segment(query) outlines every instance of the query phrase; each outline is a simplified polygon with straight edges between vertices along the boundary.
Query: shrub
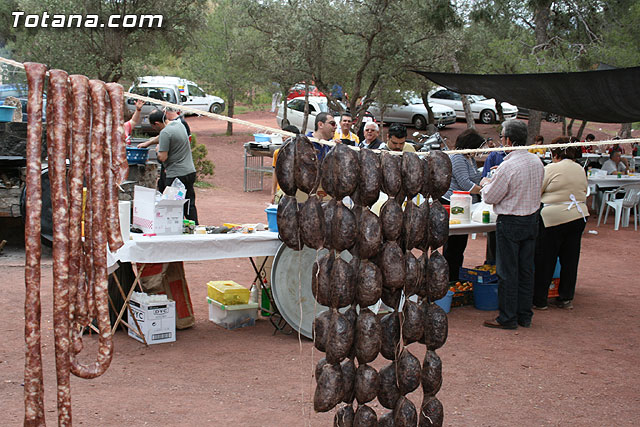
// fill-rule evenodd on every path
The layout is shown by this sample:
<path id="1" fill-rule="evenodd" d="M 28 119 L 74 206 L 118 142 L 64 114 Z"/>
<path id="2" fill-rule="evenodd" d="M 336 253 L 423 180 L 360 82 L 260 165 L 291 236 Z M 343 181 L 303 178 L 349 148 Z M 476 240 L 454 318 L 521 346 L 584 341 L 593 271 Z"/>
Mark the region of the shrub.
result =
<path id="1" fill-rule="evenodd" d="M 197 139 L 195 134 L 192 134 L 191 139 L 191 146 L 192 154 L 194 165 L 196 169 L 196 181 L 198 181 L 205 176 L 209 175 L 213 176 L 215 172 L 214 173 L 215 166 L 213 162 L 207 159 L 208 150 L 204 144 L 198 144 Z"/>

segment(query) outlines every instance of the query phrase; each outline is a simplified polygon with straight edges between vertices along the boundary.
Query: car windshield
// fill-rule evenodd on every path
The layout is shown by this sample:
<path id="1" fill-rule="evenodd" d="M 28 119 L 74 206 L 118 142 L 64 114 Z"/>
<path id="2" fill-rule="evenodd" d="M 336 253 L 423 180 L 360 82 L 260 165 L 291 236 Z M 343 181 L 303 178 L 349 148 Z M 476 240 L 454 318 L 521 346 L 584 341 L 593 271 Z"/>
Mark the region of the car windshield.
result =
<path id="1" fill-rule="evenodd" d="M 405 99 L 407 103 L 412 105 L 423 104 L 423 102 L 422 98 L 416 95 L 413 95 Z"/>
<path id="2" fill-rule="evenodd" d="M 489 99 L 482 95 L 469 95 L 470 98 L 475 101 L 481 101 Z"/>

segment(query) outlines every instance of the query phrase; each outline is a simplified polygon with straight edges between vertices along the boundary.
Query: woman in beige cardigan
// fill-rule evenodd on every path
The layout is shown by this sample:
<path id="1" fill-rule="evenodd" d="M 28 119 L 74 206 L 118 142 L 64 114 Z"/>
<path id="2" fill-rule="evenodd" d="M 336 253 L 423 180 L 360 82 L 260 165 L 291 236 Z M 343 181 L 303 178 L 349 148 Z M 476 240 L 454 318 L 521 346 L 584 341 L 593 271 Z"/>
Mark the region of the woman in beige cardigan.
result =
<path id="1" fill-rule="evenodd" d="M 580 252 L 581 240 L 589 213 L 586 205 L 587 189 L 588 185 L 586 175 L 582 167 L 575 162 L 575 148 L 565 148 L 551 149 L 553 162 L 545 167 L 541 201 L 543 205 L 541 212 L 540 230 L 538 235 L 535 262 L 535 283 L 533 304 L 535 309 L 546 309 L 548 292 L 558 256 L 561 266 L 559 296 L 554 302 L 559 308 L 573 309 L 572 301 L 574 296 Z M 553 140 L 552 144 L 569 143 L 568 137 L 560 137 Z"/>

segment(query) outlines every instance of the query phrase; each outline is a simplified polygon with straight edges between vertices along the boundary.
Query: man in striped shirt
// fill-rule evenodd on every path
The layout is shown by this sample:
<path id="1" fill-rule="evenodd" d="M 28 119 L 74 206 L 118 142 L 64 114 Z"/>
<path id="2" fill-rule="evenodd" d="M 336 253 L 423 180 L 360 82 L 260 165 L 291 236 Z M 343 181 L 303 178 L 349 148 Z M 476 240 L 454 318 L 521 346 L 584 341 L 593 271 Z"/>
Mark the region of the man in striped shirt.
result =
<path id="1" fill-rule="evenodd" d="M 493 178 L 481 191 L 485 203 L 493 204 L 494 212 L 498 214 L 496 231 L 497 245 L 496 262 L 498 281 L 499 317 L 483 322 L 488 327 L 506 329 L 515 329 L 519 325 L 523 327 L 530 327 L 533 314 L 532 303 L 534 280 L 534 263 L 535 243 L 538 227 L 538 211 L 540 207 L 541 189 L 544 173 L 543 164 L 537 156 L 525 150 L 514 150 L 504 158 L 503 162 L 497 169 Z M 525 146 L 527 138 L 527 126 L 523 121 L 511 120 L 503 123 L 501 138 L 504 145 Z"/>

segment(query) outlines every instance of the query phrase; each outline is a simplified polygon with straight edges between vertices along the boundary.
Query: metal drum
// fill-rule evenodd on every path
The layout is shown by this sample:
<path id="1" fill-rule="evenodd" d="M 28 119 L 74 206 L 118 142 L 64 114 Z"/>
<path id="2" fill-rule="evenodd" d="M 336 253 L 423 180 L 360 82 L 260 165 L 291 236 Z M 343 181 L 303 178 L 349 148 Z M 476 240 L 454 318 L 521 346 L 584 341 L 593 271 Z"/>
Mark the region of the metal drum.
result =
<path id="1" fill-rule="evenodd" d="M 313 296 L 311 286 L 313 265 L 316 259 L 316 250 L 306 247 L 299 251 L 295 251 L 282 244 L 276 253 L 273 263 L 271 277 L 271 288 L 274 300 L 281 315 L 291 327 L 305 337 L 312 339 L 312 327 L 315 316 L 329 308 L 318 303 Z M 347 251 L 343 251 L 341 257 L 349 262 L 353 256 Z M 327 253 L 326 248 L 318 252 L 318 256 Z"/>

